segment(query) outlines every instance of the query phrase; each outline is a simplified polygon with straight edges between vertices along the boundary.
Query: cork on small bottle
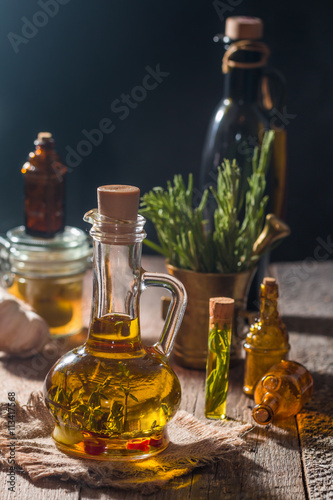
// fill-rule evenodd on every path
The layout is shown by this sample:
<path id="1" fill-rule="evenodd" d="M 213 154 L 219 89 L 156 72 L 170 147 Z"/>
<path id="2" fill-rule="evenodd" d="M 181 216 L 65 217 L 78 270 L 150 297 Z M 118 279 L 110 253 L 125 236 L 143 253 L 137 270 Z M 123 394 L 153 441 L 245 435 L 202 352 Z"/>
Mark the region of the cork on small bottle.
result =
<path id="1" fill-rule="evenodd" d="M 256 17 L 236 16 L 232 16 L 226 19 L 225 30 L 225 35 L 229 38 L 233 40 L 257 40 L 262 38 L 263 34 L 263 23 L 261 19 Z"/>
<path id="2" fill-rule="evenodd" d="M 39 132 L 37 138 L 38 141 L 51 140 L 52 140 L 52 134 L 48 132 Z"/>
<path id="3" fill-rule="evenodd" d="M 224 321 L 228 321 L 233 318 L 234 310 L 234 303 L 235 303 L 234 299 L 226 297 L 215 297 L 210 299 L 209 306 L 210 318 L 212 322 L 217 323 Z"/>
<path id="4" fill-rule="evenodd" d="M 263 284 L 266 286 L 274 286 L 276 285 L 276 281 L 275 278 L 269 277 L 265 277 L 263 281 Z"/>
<path id="5" fill-rule="evenodd" d="M 265 277 L 263 280 L 263 285 L 265 286 L 266 290 L 270 290 L 277 289 L 277 285 L 278 286 L 275 278 L 269 277 Z"/>
<path id="6" fill-rule="evenodd" d="M 99 187 L 97 190 L 98 204 L 98 212 L 102 215 L 115 219 L 129 221 L 136 221 L 137 219 L 140 195 L 140 191 L 138 187 L 126 185 L 105 185 Z"/>
<path id="7" fill-rule="evenodd" d="M 270 413 L 267 408 L 262 407 L 258 406 L 253 409 L 253 417 L 256 422 L 262 425 L 269 423 L 272 419 L 272 415 Z"/>
<path id="8" fill-rule="evenodd" d="M 39 132 L 37 136 L 37 138 L 34 142 L 35 145 L 45 145 L 54 144 L 54 140 L 51 133 L 47 132 Z"/>
<path id="9" fill-rule="evenodd" d="M 262 287 L 261 285 L 262 294 L 270 294 L 274 293 L 274 295 L 277 299 L 278 295 L 278 285 L 275 279 L 276 278 L 269 277 L 265 277 L 263 280 Z"/>

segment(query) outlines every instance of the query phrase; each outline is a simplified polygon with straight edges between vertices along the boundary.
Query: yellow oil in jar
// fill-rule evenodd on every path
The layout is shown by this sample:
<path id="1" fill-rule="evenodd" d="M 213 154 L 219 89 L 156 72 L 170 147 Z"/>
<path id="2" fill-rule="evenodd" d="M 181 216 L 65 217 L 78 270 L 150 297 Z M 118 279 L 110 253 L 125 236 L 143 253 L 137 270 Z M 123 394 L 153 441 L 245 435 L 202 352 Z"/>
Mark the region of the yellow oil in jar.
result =
<path id="1" fill-rule="evenodd" d="M 60 278 L 34 278 L 17 276 L 8 291 L 13 295 L 27 303 L 42 317 L 45 319 L 49 326 L 51 335 L 56 336 L 62 336 L 77 333 L 82 329 L 82 308 L 83 278 L 84 274 Z"/>

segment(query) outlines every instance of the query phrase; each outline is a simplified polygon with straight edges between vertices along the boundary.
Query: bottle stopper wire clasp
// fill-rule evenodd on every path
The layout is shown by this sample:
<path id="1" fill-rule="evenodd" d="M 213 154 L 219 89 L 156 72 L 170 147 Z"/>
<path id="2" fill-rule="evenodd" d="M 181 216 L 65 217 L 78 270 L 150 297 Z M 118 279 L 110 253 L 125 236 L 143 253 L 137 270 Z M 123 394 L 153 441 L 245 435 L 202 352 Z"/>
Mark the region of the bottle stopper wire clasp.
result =
<path id="1" fill-rule="evenodd" d="M 258 68 L 266 65 L 268 58 L 270 54 L 270 50 L 266 44 L 262 42 L 258 42 L 249 40 L 241 40 L 231 44 L 229 48 L 225 52 L 222 62 L 222 72 L 227 74 L 230 70 L 230 68 L 236 68 L 247 69 Z M 262 54 L 260 60 L 255 62 L 246 62 L 236 61 L 230 58 L 240 51 L 258 52 Z"/>

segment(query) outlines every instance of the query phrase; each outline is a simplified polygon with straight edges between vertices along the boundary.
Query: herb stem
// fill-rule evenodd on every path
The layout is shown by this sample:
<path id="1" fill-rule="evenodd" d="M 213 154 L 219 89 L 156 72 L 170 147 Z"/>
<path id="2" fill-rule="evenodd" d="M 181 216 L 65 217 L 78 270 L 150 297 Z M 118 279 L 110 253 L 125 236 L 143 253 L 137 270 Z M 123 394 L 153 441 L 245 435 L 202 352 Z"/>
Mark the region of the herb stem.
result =
<path id="1" fill-rule="evenodd" d="M 164 255 L 172 266 L 198 272 L 215 273 L 234 273 L 244 271 L 254 267 L 260 256 L 254 254 L 253 247 L 263 228 L 268 197 L 265 193 L 266 187 L 266 176 L 269 165 L 274 132 L 270 131 L 264 134 L 261 150 L 255 148 L 252 160 L 252 172 L 248 179 L 242 178 L 239 168 L 235 160 L 231 161 L 226 159 L 218 169 L 217 186 L 203 192 L 200 199 L 196 204 L 194 198 L 193 177 L 190 173 L 186 187 L 181 175 L 175 175 L 172 183 L 168 181 L 166 191 L 161 187 L 155 187 L 141 198 L 140 213 L 154 224 L 159 244 L 145 239 L 145 244 L 158 253 Z M 216 207 L 214 211 L 214 228 L 209 228 L 206 213 L 208 201 L 215 201 Z M 209 199 L 210 191 L 213 199 Z"/>

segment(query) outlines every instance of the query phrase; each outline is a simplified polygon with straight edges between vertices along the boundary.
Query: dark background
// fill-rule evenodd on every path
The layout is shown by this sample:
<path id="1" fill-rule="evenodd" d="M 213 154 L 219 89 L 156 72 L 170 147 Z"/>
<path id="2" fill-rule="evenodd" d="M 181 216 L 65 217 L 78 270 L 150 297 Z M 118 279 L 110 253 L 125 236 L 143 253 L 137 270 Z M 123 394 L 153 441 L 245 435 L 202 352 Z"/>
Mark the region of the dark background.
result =
<path id="1" fill-rule="evenodd" d="M 210 117 L 222 94 L 221 56 L 223 49 L 212 42 L 213 35 L 224 28 L 223 18 L 232 15 L 253 15 L 263 18 L 265 25 L 265 40 L 273 52 L 268 65 L 280 70 L 288 81 L 287 112 L 289 117 L 286 128 L 288 136 L 288 188 L 287 219 L 293 233 L 273 254 L 274 260 L 300 260 L 314 257 L 319 238 L 325 241 L 331 237 L 333 224 L 333 170 L 331 166 L 333 156 L 332 117 L 332 60 L 333 38 L 329 2 L 236 0 L 220 1 L 220 13 L 215 10 L 213 1 L 171 0 L 164 2 L 150 0 L 68 0 L 27 42 L 18 44 L 16 53 L 7 35 L 11 32 L 22 37 L 23 17 L 31 21 L 41 8 L 36 0 L 2 0 L 0 6 L 1 41 L 0 46 L 1 69 L 0 84 L 0 150 L 1 154 L 0 233 L 23 222 L 23 183 L 20 170 L 39 131 L 51 131 L 55 138 L 58 151 L 65 160 L 68 146 L 74 149 L 84 137 L 82 130 L 96 129 L 101 119 L 110 117 L 115 127 L 68 175 L 68 224 L 85 227 L 81 216 L 96 205 L 96 189 L 100 184 L 123 183 L 138 185 L 143 193 L 157 185 L 163 185 L 177 173 L 193 173 L 198 181 L 203 142 Z M 147 65 L 154 69 L 159 63 L 161 71 L 170 73 L 124 120 L 110 109 L 111 103 L 141 84 Z M 329 248 L 325 254 L 332 256 L 333 250 Z"/>

